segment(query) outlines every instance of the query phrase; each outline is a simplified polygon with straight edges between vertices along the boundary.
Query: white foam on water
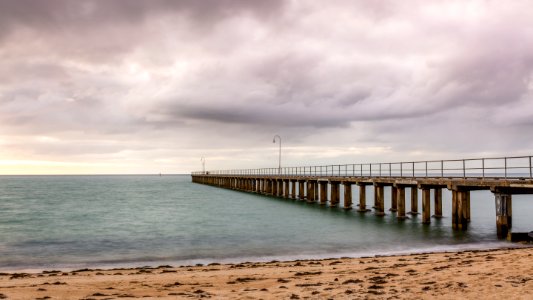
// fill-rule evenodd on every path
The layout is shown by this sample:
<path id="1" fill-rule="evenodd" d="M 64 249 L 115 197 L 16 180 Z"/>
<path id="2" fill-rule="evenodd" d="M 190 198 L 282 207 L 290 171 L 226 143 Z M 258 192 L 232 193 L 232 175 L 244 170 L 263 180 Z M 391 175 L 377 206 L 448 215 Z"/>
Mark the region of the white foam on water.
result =
<path id="1" fill-rule="evenodd" d="M 291 255 L 255 256 L 247 256 L 219 258 L 204 258 L 177 260 L 168 259 L 139 261 L 122 261 L 98 263 L 61 264 L 37 267 L 9 268 L 4 269 L 0 268 L 1 272 L 14 272 L 37 273 L 47 270 L 60 270 L 66 272 L 82 269 L 121 269 L 147 267 L 156 267 L 164 265 L 169 265 L 173 267 L 186 266 L 194 266 L 198 264 L 207 265 L 212 263 L 227 264 L 235 264 L 249 262 L 261 262 L 284 261 L 333 259 L 346 258 L 354 258 L 384 256 L 392 256 L 416 254 L 427 253 L 436 253 L 470 251 L 479 250 L 492 250 L 514 248 L 529 248 L 533 246 L 528 245 L 503 242 L 476 243 L 452 245 L 439 245 L 420 248 L 400 249 L 391 249 L 384 251 L 369 251 L 326 253 Z"/>

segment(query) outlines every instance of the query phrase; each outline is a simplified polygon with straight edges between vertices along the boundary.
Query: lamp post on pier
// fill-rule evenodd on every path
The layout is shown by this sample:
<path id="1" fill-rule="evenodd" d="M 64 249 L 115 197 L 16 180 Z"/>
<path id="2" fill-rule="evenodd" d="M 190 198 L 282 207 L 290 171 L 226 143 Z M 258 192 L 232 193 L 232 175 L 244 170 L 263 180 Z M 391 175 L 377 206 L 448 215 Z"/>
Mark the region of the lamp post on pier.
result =
<path id="1" fill-rule="evenodd" d="M 273 139 L 273 143 L 277 142 L 276 141 L 276 136 L 279 140 L 279 159 L 278 170 L 278 174 L 281 174 L 281 137 L 279 135 L 275 135 Z"/>
<path id="2" fill-rule="evenodd" d="M 202 163 L 202 171 L 205 176 L 205 158 L 202 156 L 200 160 Z"/>

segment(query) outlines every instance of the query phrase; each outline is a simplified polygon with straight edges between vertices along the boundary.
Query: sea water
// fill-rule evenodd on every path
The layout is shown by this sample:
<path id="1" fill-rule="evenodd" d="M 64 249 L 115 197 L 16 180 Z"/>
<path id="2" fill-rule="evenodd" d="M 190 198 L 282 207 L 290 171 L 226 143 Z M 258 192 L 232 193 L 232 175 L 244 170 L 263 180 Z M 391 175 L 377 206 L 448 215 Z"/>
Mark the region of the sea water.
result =
<path id="1" fill-rule="evenodd" d="M 390 189 L 385 190 L 386 216 L 377 218 L 372 212 L 362 213 L 337 207 L 333 207 L 236 191 L 193 183 L 188 175 L 120 175 L 114 176 L 0 176 L 0 270 L 77 268 L 92 267 L 125 267 L 166 264 L 177 265 L 216 262 L 258 261 L 369 255 L 480 248 L 509 247 L 513 244 L 496 239 L 494 196 L 488 191 L 471 191 L 471 220 L 467 231 L 454 231 L 451 227 L 451 193 L 443 189 L 443 219 L 432 219 L 431 225 L 421 224 L 420 214 L 401 222 L 390 211 Z M 533 231 L 533 196 L 513 196 L 513 229 L 517 231 Z M 367 193 L 367 203 L 372 204 L 373 195 L 369 186 Z M 409 192 L 406 188 L 406 211 L 410 209 Z M 355 208 L 358 192 L 355 185 L 353 191 Z"/>

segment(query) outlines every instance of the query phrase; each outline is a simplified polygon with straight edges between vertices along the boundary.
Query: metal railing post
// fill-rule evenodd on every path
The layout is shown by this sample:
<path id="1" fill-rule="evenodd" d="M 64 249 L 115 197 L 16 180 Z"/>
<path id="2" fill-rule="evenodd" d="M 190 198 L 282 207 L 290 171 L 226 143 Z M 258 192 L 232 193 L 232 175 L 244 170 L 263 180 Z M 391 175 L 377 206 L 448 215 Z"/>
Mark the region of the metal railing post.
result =
<path id="1" fill-rule="evenodd" d="M 482 158 L 482 178 L 485 178 L 485 160 L 486 159 Z"/>
<path id="2" fill-rule="evenodd" d="M 392 164 L 390 162 L 389 165 L 389 177 L 392 177 L 392 172 L 391 168 Z"/>
<path id="3" fill-rule="evenodd" d="M 505 178 L 507 178 L 507 157 L 505 157 L 504 159 L 504 163 L 505 171 L 504 169 L 505 173 Z"/>
<path id="4" fill-rule="evenodd" d="M 465 180 L 466 176 L 466 171 L 465 164 L 465 160 L 464 159 L 462 160 L 463 166 L 463 177 Z"/>
<path id="5" fill-rule="evenodd" d="M 429 162 L 425 161 L 425 176 L 427 179 L 428 175 L 428 163 Z"/>
<path id="6" fill-rule="evenodd" d="M 533 178 L 532 173 L 533 173 L 532 166 L 532 158 L 533 157 L 529 156 L 529 169 L 530 179 Z"/>
<path id="7" fill-rule="evenodd" d="M 412 162 L 412 176 L 414 179 L 415 175 L 415 162 Z"/>

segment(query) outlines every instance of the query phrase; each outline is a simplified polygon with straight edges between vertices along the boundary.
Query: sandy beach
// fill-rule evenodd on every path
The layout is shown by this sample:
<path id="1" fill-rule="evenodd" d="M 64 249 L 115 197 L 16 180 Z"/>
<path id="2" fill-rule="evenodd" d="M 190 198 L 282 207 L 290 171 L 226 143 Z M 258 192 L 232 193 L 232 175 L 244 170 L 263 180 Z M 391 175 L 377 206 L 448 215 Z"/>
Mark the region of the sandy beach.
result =
<path id="1" fill-rule="evenodd" d="M 477 250 L 458 252 L 428 253 L 397 256 L 288 261 L 284 262 L 225 264 L 212 264 L 205 266 L 189 266 L 175 267 L 167 266 L 103 270 L 78 270 L 66 272 L 51 270 L 38 273 L 0 273 L 0 299 L 108 299 L 153 298 L 179 299 L 196 298 L 231 299 L 435 299 L 533 299 L 533 248 L 519 248 L 517 249 Z"/>

